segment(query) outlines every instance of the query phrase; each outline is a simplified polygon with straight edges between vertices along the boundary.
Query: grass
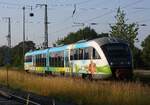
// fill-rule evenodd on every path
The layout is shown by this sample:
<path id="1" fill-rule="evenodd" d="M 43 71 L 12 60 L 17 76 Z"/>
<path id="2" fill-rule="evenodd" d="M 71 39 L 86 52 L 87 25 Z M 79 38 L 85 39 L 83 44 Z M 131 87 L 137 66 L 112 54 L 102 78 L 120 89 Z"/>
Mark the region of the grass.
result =
<path id="1" fill-rule="evenodd" d="M 134 73 L 134 77 L 137 81 L 138 80 L 145 82 L 149 82 L 150 84 L 150 70 L 135 70 Z"/>
<path id="2" fill-rule="evenodd" d="M 78 105 L 150 105 L 150 87 L 148 86 L 143 85 L 139 83 L 134 83 L 130 82 L 126 83 L 125 82 L 105 81 L 93 81 L 93 82 L 80 79 L 67 78 L 57 77 L 43 77 L 25 73 L 26 72 L 13 71 L 9 71 L 9 84 L 11 88 L 20 89 L 22 90 L 31 92 L 45 96 L 50 96 L 48 97 L 56 98 L 63 101 L 65 100 L 66 101 L 70 100 L 70 101 L 75 103 Z M 0 84 L 5 85 L 6 85 L 6 70 L 0 70 Z"/>

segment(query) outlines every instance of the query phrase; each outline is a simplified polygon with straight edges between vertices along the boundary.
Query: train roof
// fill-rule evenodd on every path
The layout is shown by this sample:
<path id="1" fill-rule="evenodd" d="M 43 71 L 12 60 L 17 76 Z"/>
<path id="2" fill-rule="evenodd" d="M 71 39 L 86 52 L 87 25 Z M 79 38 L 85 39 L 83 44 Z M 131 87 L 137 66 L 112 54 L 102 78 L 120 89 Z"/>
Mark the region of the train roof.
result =
<path id="1" fill-rule="evenodd" d="M 25 56 L 36 55 L 36 54 L 40 54 L 43 53 L 41 54 L 47 53 L 48 49 L 44 49 L 42 50 L 38 50 L 30 51 L 25 54 Z"/>
<path id="2" fill-rule="evenodd" d="M 63 45 L 65 46 L 57 46 L 59 47 L 55 46 L 57 47 L 48 48 L 49 53 L 50 52 L 57 51 L 61 51 L 67 48 L 67 45 Z"/>
<path id="3" fill-rule="evenodd" d="M 101 46 L 106 45 L 104 44 L 118 43 L 122 43 L 128 45 L 127 42 L 118 38 L 110 37 L 101 37 L 103 38 L 99 38 L 87 41 L 85 40 L 79 41 L 73 44 L 66 45 L 55 47 L 50 48 L 41 50 L 30 51 L 25 54 L 25 56 L 27 56 L 39 54 L 44 54 L 48 52 L 59 51 L 61 51 L 72 45 L 76 48 L 80 48 L 87 47 L 89 46 L 89 42 L 95 41 L 97 43 Z"/>
<path id="4" fill-rule="evenodd" d="M 95 41 L 101 46 L 106 44 L 115 43 L 120 43 L 127 44 L 127 41 L 117 38 L 111 37 L 101 37 L 103 38 L 94 39 L 94 41 Z"/>

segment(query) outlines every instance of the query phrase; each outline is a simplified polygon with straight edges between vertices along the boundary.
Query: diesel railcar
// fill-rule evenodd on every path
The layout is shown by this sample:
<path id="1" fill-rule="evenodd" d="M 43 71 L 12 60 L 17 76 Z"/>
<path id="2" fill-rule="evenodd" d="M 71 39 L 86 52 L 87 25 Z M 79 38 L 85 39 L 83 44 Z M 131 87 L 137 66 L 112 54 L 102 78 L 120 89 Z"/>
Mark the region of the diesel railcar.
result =
<path id="1" fill-rule="evenodd" d="M 125 79 L 123 78 L 130 79 L 132 76 L 132 71 L 133 73 L 132 66 L 132 57 L 130 49 L 128 45 L 125 41 L 116 38 L 108 37 L 102 37 L 104 38 L 100 38 L 92 40 L 87 41 L 83 40 L 76 43 L 62 46 L 55 47 L 42 50 L 38 50 L 27 52 L 25 55 L 24 69 L 27 71 L 40 73 L 51 74 L 56 74 L 68 76 L 68 75 L 73 76 L 80 76 L 84 78 L 102 79 L 111 78 L 111 77 L 119 79 Z"/>

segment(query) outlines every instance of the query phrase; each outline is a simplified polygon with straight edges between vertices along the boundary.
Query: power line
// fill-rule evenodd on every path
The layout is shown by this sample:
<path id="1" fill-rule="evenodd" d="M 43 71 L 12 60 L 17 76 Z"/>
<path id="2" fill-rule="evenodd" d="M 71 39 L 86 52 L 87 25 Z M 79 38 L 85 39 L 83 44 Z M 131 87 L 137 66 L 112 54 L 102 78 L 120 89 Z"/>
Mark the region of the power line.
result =
<path id="1" fill-rule="evenodd" d="M 72 26 L 69 26 L 65 27 L 61 29 L 57 30 L 53 32 L 51 32 L 51 34 L 58 33 L 67 29 L 69 29 L 74 28 Z"/>
<path id="2" fill-rule="evenodd" d="M 98 18 L 101 18 L 112 13 L 116 11 L 116 9 L 114 10 L 110 10 L 110 11 L 96 17 L 89 19 L 84 22 L 86 22 L 94 20 Z M 122 7 L 123 8 L 127 8 L 128 7 L 136 4 L 144 1 L 145 0 L 138 0 L 134 2 L 133 2 Z"/>
<path id="3" fill-rule="evenodd" d="M 94 20 L 98 18 L 101 18 L 107 15 L 111 14 L 116 11 L 116 9 L 114 10 L 110 10 L 110 11 L 96 17 L 86 20 L 84 23 Z M 141 1 L 143 0 L 138 0 L 134 2 L 133 2 L 122 7 L 123 8 L 127 8 L 131 6 L 139 3 L 144 1 L 145 0 Z M 52 33 L 62 32 L 61 31 L 69 28 L 70 27 L 67 27 L 63 28 Z M 71 26 L 70 28 L 72 28 Z"/>
<path id="4" fill-rule="evenodd" d="M 87 3 L 91 1 L 94 1 L 92 0 L 86 0 L 84 1 L 83 1 L 75 3 L 75 4 L 79 5 Z"/>
<path id="5" fill-rule="evenodd" d="M 150 19 L 143 19 L 145 20 L 136 21 L 140 23 L 143 22 L 149 22 L 150 20 Z"/>
<path id="6" fill-rule="evenodd" d="M 9 5 L 18 6 L 22 6 L 23 4 L 12 3 L 6 2 L 1 2 L 0 0 L 0 4 Z"/>
<path id="7" fill-rule="evenodd" d="M 102 15 L 99 16 L 99 17 L 95 18 L 96 20 L 97 18 L 101 18 L 101 16 L 103 17 L 105 17 L 106 15 L 111 14 L 112 11 L 114 12 L 116 11 L 116 9 L 115 10 L 111 10 L 111 11 L 107 12 Z M 69 28 L 72 28 L 72 27 L 65 27 L 65 28 L 56 31 L 56 32 L 53 33 L 57 33 L 57 32 L 60 32 L 61 30 L 64 30 Z M 69 17 L 65 19 L 61 23 L 63 23 L 71 19 L 71 17 Z M 134 4 L 135 6 L 136 2 L 138 3 L 140 1 L 141 2 L 141 0 L 138 0 L 138 1 L 132 3 L 132 6 Z M 82 1 L 82 2 L 79 3 L 84 4 L 85 2 Z M 94 19 L 92 19 L 90 20 L 89 18 L 88 21 L 94 20 Z M 130 5 L 125 5 L 128 6 L 128 7 L 131 6 L 131 4 Z M 90 0 L 85 0 L 85 1 L 90 1 Z M 127 7 L 123 7 L 123 8 L 127 8 Z M 91 1 L 92 1 L 92 0 Z M 78 4 L 78 3 L 77 3 Z M 20 4 L 19 4 L 20 5 Z M 79 4 L 80 5 L 80 4 Z M 14 5 L 15 6 L 15 5 Z M 69 5 L 68 5 L 69 6 Z"/>
<path id="8" fill-rule="evenodd" d="M 150 10 L 150 8 L 146 7 L 136 7 L 132 9 L 143 10 Z"/>

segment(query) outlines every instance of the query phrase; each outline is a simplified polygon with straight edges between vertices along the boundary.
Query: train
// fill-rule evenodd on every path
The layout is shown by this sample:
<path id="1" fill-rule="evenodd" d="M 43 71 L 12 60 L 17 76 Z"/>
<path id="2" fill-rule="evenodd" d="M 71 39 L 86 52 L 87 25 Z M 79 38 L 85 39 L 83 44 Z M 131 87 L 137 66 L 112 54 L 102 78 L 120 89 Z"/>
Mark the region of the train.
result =
<path id="1" fill-rule="evenodd" d="M 132 56 L 131 51 L 127 42 L 123 40 L 117 38 L 111 37 L 101 37 L 103 38 L 98 38 L 91 40 L 81 40 L 75 43 L 66 45 L 61 45 L 54 47 L 40 50 L 30 51 L 25 54 L 24 59 L 24 69 L 28 72 L 34 72 L 44 74 L 67 76 L 79 77 L 93 79 L 107 79 L 111 78 L 120 79 L 132 79 L 133 69 Z"/>

